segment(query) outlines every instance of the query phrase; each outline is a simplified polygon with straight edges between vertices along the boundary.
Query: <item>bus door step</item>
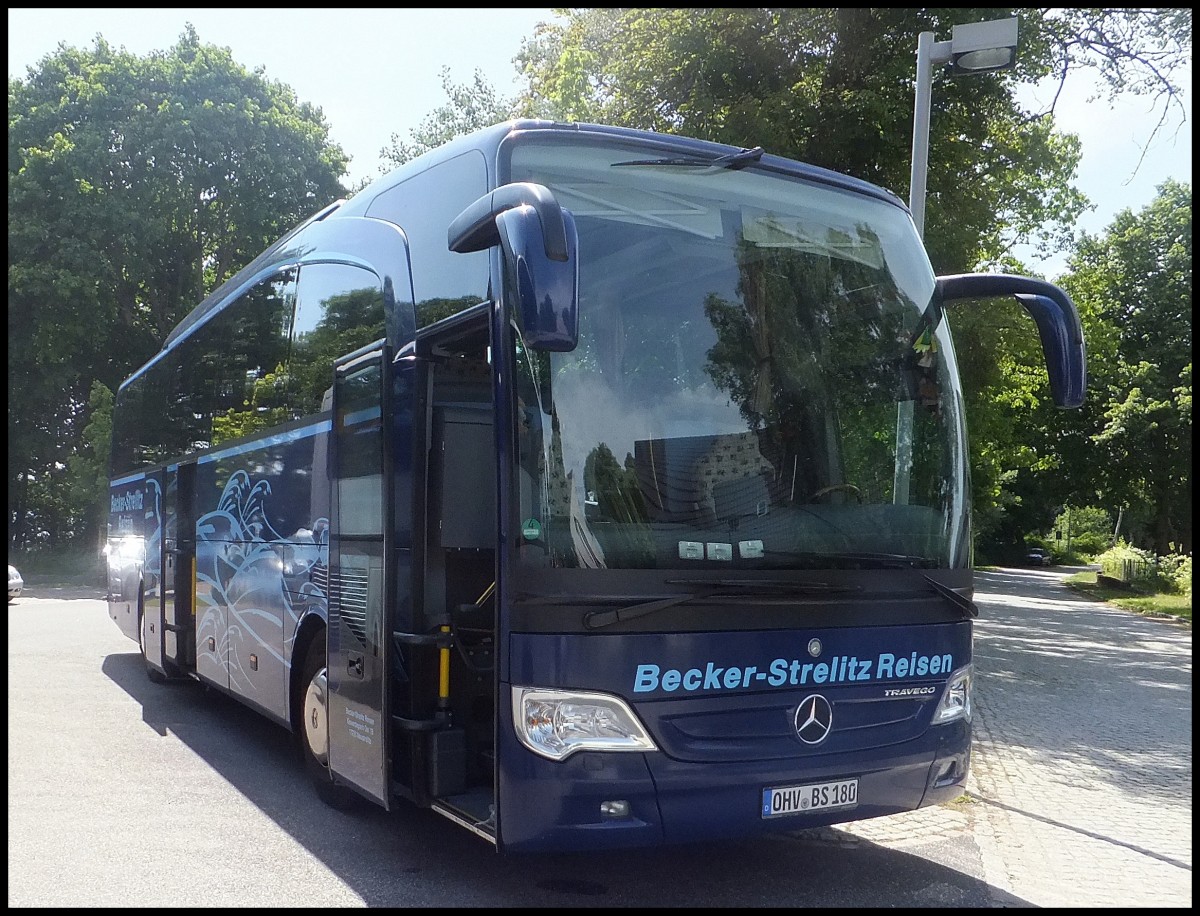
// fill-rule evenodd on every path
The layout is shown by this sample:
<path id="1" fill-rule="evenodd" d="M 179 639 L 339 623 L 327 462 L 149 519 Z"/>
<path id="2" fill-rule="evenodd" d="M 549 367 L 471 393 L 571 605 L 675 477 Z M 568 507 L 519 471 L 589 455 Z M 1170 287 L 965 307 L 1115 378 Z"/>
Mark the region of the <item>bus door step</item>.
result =
<path id="1" fill-rule="evenodd" d="M 463 821 L 467 822 L 475 828 L 482 829 L 490 833 L 495 830 L 494 811 L 494 797 L 492 791 L 486 788 L 476 788 L 469 791 L 446 797 L 439 797 L 435 807 L 455 814 Z"/>

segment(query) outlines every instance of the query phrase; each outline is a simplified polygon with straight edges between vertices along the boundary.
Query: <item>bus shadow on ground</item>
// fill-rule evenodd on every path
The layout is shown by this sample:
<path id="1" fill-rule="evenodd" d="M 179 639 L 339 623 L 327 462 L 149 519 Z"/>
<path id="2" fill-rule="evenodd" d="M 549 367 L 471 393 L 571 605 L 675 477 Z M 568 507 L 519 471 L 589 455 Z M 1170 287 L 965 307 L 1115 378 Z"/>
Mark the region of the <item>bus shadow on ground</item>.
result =
<path id="1" fill-rule="evenodd" d="M 979 868 L 975 844 L 966 836 L 930 841 L 927 851 L 948 861 L 964 861 L 963 871 L 913 853 L 857 839 L 839 843 L 837 828 L 737 841 L 603 853 L 499 856 L 493 846 L 433 812 L 404 804 L 389 813 L 366 802 L 347 812 L 331 810 L 316 798 L 287 731 L 225 695 L 191 680 L 156 685 L 147 679 L 140 653 L 111 654 L 103 660 L 102 672 L 142 707 L 144 723 L 160 735 L 174 737 L 321 862 L 369 906 L 695 906 L 700 907 L 853 906 L 980 907 L 1029 905 L 972 876 Z"/>

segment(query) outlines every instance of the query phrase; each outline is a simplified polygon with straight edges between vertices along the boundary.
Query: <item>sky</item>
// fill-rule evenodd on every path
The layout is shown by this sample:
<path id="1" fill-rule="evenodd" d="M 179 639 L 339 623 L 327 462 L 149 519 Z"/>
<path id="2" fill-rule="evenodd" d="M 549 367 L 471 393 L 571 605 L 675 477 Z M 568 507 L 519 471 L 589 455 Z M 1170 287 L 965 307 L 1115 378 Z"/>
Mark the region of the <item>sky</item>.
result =
<path id="1" fill-rule="evenodd" d="M 431 111 L 446 103 L 440 72 L 447 67 L 453 84 L 471 83 L 477 68 L 502 98 L 515 95 L 518 85 L 513 59 L 539 22 L 555 20 L 550 8 L 354 9 L 132 9 L 8 8 L 9 77 L 25 78 L 27 69 L 62 43 L 89 49 L 98 33 L 111 45 L 139 55 L 173 46 L 188 21 L 194 25 L 201 41 L 229 48 L 235 60 L 250 70 L 262 65 L 267 76 L 290 85 L 299 99 L 321 107 L 332 137 L 351 158 L 348 183 L 379 174 L 380 151 L 396 135 L 405 142 Z M 1127 95 L 1112 103 L 1087 100 L 1092 87 L 1072 77 L 1056 109 L 1058 129 L 1079 134 L 1084 152 L 1075 183 L 1096 205 L 1077 222 L 1077 228 L 1095 235 L 1102 233 L 1121 209 L 1139 210 L 1152 201 L 1156 186 L 1169 177 L 1191 183 L 1191 68 L 1186 81 L 1186 124 L 1173 111 L 1166 127 L 1149 143 L 1160 112 L 1149 100 Z M 1015 252 L 1036 272 L 1053 279 L 1065 269 L 1065 255 L 1040 261 L 1030 248 Z M 1030 90 L 1030 99 L 1049 101 L 1051 89 Z"/>

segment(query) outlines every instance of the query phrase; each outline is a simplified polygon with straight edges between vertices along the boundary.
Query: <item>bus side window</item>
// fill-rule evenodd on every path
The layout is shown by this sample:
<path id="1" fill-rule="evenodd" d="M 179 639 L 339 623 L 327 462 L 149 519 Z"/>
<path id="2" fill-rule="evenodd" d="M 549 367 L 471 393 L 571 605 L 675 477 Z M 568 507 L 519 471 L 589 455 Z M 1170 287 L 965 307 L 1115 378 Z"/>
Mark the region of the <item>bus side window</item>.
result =
<path id="1" fill-rule="evenodd" d="M 330 368 L 337 358 L 385 336 L 384 302 L 379 277 L 367 269 L 347 264 L 318 263 L 303 265 L 300 270 L 295 317 L 292 330 L 289 406 L 293 420 L 322 412 L 326 392 L 333 382 Z"/>
<path id="2" fill-rule="evenodd" d="M 289 342 L 295 294 L 295 272 L 292 268 L 258 282 L 237 300 L 225 306 L 181 345 L 183 376 L 180 390 L 191 394 L 191 399 L 180 399 L 178 423 L 193 426 L 193 442 L 202 442 L 207 431 L 210 446 L 279 426 L 288 420 L 286 401 Z"/>
<path id="3" fill-rule="evenodd" d="M 119 393 L 120 419 L 114 434 L 114 471 L 150 465 L 203 450 L 286 422 L 285 396 L 295 270 L 286 270 L 264 279 L 172 345 Z"/>
<path id="4" fill-rule="evenodd" d="M 471 151 L 434 166 L 382 193 L 372 203 L 366 215 L 394 223 L 403 229 L 409 243 L 418 327 L 423 327 L 487 299 L 490 274 L 490 253 L 486 250 L 464 254 L 449 251 L 447 233 L 450 223 L 462 210 L 488 190 L 487 168 L 481 151 Z"/>

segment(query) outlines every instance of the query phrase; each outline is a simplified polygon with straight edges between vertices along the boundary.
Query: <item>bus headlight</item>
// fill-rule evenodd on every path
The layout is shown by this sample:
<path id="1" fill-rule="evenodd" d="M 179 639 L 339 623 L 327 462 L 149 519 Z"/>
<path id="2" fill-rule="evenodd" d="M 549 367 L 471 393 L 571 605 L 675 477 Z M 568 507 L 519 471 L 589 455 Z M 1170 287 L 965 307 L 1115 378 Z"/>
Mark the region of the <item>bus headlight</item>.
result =
<path id="1" fill-rule="evenodd" d="M 648 751 L 657 749 L 631 709 L 618 697 L 600 693 L 553 690 L 513 686 L 512 691 L 514 724 L 518 738 L 524 746 L 539 755 L 559 762 L 579 750 L 619 751 Z"/>
<path id="2" fill-rule="evenodd" d="M 971 714 L 972 665 L 969 664 L 951 673 L 938 705 L 933 714 L 932 724 L 942 724 L 962 718 L 970 722 Z"/>

